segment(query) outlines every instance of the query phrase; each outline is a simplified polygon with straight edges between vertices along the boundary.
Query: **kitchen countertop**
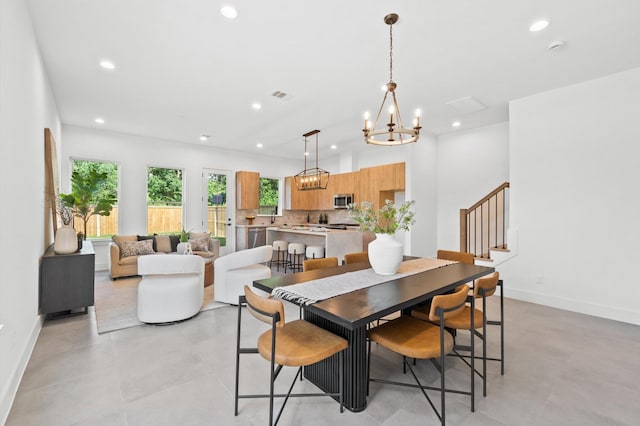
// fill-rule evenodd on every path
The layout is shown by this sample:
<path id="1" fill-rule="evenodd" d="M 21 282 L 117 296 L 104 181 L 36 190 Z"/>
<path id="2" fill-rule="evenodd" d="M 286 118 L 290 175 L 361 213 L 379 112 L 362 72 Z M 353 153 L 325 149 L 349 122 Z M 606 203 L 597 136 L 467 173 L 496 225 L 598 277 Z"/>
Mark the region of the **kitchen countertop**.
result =
<path id="1" fill-rule="evenodd" d="M 302 229 L 295 227 L 285 227 L 287 228 L 273 226 L 266 229 L 270 230 L 284 232 L 288 232 L 295 233 L 313 235 L 321 235 L 329 233 L 348 233 L 361 232 L 357 229 L 350 230 L 350 229 L 345 230 L 339 229 L 329 229 L 318 227 L 306 227 Z"/>
<path id="2" fill-rule="evenodd" d="M 351 230 L 315 228 L 323 230 L 317 231 L 313 231 L 305 226 L 306 229 L 293 229 L 299 226 L 283 228 L 277 226 L 267 227 L 267 244 L 271 244 L 277 240 L 285 240 L 291 243 L 302 243 L 307 246 L 312 245 L 319 245 L 325 247 L 325 257 L 330 257 L 334 256 L 338 258 L 338 262 L 342 263 L 345 253 L 363 252 L 363 234 L 357 229 Z"/>
<path id="3" fill-rule="evenodd" d="M 249 228 L 265 228 L 273 226 L 274 225 L 264 224 L 255 224 L 251 225 L 245 224 L 237 224 L 236 227 Z"/>

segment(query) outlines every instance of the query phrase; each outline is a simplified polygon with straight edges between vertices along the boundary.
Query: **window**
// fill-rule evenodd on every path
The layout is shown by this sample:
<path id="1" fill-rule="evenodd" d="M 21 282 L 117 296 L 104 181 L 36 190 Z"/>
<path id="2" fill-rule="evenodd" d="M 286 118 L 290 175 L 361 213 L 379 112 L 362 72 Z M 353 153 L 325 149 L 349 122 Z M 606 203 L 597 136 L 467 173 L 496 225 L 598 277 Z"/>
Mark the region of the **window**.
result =
<path id="1" fill-rule="evenodd" d="M 95 239 L 106 239 L 118 233 L 118 206 L 117 202 L 118 198 L 117 190 L 118 186 L 118 167 L 116 163 L 96 161 L 80 160 L 72 160 L 72 172 L 76 172 L 85 178 L 90 172 L 94 171 L 107 174 L 107 179 L 102 183 L 95 199 L 103 199 L 107 198 L 115 200 L 110 216 L 91 215 L 88 219 L 86 229 L 86 238 Z M 74 217 L 74 227 L 79 232 L 84 232 L 84 222 L 82 218 Z"/>
<path id="2" fill-rule="evenodd" d="M 183 228 L 182 222 L 183 204 L 182 191 L 183 193 L 183 171 L 179 169 L 174 169 L 149 167 L 147 173 L 147 232 L 150 234 L 168 234 L 179 233 Z"/>
<path id="3" fill-rule="evenodd" d="M 259 203 L 258 215 L 277 215 L 281 209 L 280 202 L 281 198 L 280 193 L 280 180 L 272 178 L 260 178 Z"/>

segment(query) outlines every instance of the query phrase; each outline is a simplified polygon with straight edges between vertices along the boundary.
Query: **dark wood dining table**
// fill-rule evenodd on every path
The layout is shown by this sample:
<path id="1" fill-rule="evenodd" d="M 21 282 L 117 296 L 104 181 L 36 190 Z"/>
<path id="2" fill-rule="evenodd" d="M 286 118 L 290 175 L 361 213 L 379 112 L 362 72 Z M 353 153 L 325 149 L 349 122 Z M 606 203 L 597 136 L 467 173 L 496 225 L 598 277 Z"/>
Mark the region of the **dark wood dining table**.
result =
<path id="1" fill-rule="evenodd" d="M 304 307 L 304 319 L 347 339 L 349 343 L 347 350 L 344 369 L 344 400 L 346 409 L 356 412 L 365 410 L 367 402 L 366 397 L 367 379 L 366 375 L 367 361 L 366 332 L 368 324 L 397 311 L 407 311 L 412 307 L 425 302 L 437 295 L 449 292 L 459 285 L 471 282 L 494 271 L 493 267 L 456 263 L 399 278 L 392 276 L 385 282 L 313 303 Z M 368 261 L 330 268 L 309 271 L 254 281 L 253 286 L 269 293 L 276 287 L 291 285 L 354 271 L 370 268 Z M 324 361 L 305 368 L 305 376 L 324 391 L 337 392 L 339 388 L 338 375 L 339 364 L 337 355 Z"/>

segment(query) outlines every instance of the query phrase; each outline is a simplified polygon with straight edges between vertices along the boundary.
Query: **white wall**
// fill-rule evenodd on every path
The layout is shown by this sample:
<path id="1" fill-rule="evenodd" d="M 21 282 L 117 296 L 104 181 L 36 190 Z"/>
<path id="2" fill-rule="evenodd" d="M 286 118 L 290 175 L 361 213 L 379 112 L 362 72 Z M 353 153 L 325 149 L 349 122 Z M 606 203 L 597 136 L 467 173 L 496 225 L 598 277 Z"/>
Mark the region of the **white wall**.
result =
<path id="1" fill-rule="evenodd" d="M 4 422 L 41 327 L 41 318 L 38 313 L 39 259 L 47 246 L 52 242 L 50 214 L 44 207 L 44 128 L 49 126 L 60 145 L 60 125 L 58 113 L 40 57 L 26 3 L 22 0 L 1 0 L 0 5 L 0 200 L 0 309 L 0 324 L 5 325 L 0 331 L 0 425 Z"/>
<path id="2" fill-rule="evenodd" d="M 638 188 L 640 181 L 640 127 L 637 123 L 640 106 L 640 68 L 514 101 L 510 106 L 510 140 L 511 226 L 519 231 L 519 255 L 504 265 L 503 275 L 507 284 L 506 295 L 516 298 L 633 323 L 640 324 L 640 288 L 636 265 L 640 255 L 640 229 L 638 222 L 640 203 Z"/>
<path id="3" fill-rule="evenodd" d="M 437 234 L 438 248 L 459 251 L 459 209 L 469 207 L 503 183 L 509 181 L 509 124 L 506 122 L 474 129 L 447 134 L 438 138 L 437 149 L 438 184 L 437 191 Z"/>
<path id="4" fill-rule="evenodd" d="M 417 256 L 434 256 L 437 246 L 437 186 L 437 152 L 436 137 L 424 132 L 417 143 L 402 146 L 386 147 L 376 147 L 372 146 L 354 155 L 354 170 L 380 165 L 399 162 L 406 162 L 406 188 L 405 193 L 401 195 L 404 200 L 415 200 L 415 205 L 414 209 L 416 222 L 409 233 L 403 236 L 398 236 L 399 240 L 405 239 L 405 254 Z"/>

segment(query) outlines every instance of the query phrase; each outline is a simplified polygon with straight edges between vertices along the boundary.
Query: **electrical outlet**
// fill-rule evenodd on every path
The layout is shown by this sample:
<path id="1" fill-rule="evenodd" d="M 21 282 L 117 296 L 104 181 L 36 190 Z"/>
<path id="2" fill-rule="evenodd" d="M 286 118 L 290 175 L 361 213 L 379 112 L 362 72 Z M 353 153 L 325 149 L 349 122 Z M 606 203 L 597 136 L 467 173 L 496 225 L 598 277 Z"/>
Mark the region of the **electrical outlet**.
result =
<path id="1" fill-rule="evenodd" d="M 544 280 L 543 276 L 537 276 L 536 279 L 536 285 L 542 285 L 544 284 Z"/>

